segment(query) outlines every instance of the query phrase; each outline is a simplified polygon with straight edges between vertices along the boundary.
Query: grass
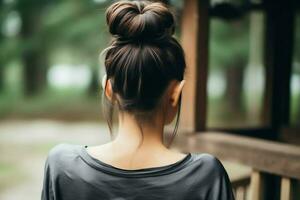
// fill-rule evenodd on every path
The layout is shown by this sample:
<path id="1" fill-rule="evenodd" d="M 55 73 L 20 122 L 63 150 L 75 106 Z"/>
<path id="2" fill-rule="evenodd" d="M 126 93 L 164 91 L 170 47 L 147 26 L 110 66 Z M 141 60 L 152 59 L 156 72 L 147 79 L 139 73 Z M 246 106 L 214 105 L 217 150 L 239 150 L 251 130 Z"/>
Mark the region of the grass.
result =
<path id="1" fill-rule="evenodd" d="M 101 102 L 100 95 L 93 96 L 86 94 L 86 92 L 82 90 L 74 89 L 62 90 L 48 89 L 37 95 L 29 97 L 25 97 L 16 92 L 5 91 L 0 94 L 0 118 L 4 119 L 7 118 L 50 118 L 72 120 L 80 119 L 81 120 L 97 120 L 101 119 Z"/>
<path id="2" fill-rule="evenodd" d="M 44 143 L 40 143 L 27 145 L 7 144 L 1 144 L 1 148 L 3 153 L 3 149 L 9 147 L 10 151 L 9 150 L 9 155 L 2 156 L 0 159 L 0 193 L 5 190 L 22 182 L 27 180 L 29 176 L 33 176 L 28 173 L 26 167 L 24 170 L 24 163 L 29 162 L 28 159 L 30 160 L 38 158 L 46 158 L 47 154 L 52 147 L 57 144 L 54 142 L 46 142 Z"/>
<path id="3" fill-rule="evenodd" d="M 12 86 L 0 93 L 0 119 L 15 119 L 42 118 L 64 120 L 70 121 L 75 120 L 95 120 L 97 121 L 102 120 L 101 105 L 101 97 L 100 93 L 93 95 L 89 95 L 86 90 L 74 88 L 66 89 L 61 89 L 47 88 L 37 95 L 29 97 L 22 95 L 20 87 L 12 87 Z M 237 108 L 235 109 L 228 107 L 224 98 L 213 98 L 209 97 L 208 110 L 208 127 L 231 127 L 260 126 L 261 124 L 259 107 L 262 107 L 262 98 L 251 94 L 250 97 L 243 97 L 242 108 Z M 298 110 L 300 97 L 294 94 L 291 98 L 291 124 L 299 124 L 300 122 Z"/>
<path id="4" fill-rule="evenodd" d="M 31 145 L 30 150 L 36 154 L 39 155 L 46 155 L 52 147 L 53 148 L 56 144 L 57 146 L 57 142 L 49 142 L 47 143 L 43 143 L 39 144 Z"/>
<path id="5" fill-rule="evenodd" d="M 1 161 L 0 162 L 0 192 L 3 190 L 12 186 L 24 179 L 25 175 L 16 163 Z"/>

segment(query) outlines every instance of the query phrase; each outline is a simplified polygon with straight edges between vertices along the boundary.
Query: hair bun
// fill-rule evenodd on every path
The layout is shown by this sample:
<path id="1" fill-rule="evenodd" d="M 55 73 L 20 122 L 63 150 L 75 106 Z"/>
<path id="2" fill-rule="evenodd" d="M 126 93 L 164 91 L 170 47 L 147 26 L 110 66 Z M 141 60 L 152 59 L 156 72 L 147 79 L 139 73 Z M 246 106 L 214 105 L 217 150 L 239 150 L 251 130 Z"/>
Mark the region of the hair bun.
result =
<path id="1" fill-rule="evenodd" d="M 157 2 L 141 1 L 120 1 L 111 5 L 107 10 L 106 14 L 106 18 L 110 33 L 118 38 L 122 39 L 139 40 L 159 40 L 171 36 L 174 32 L 174 19 L 173 15 L 167 7 L 162 3 Z"/>

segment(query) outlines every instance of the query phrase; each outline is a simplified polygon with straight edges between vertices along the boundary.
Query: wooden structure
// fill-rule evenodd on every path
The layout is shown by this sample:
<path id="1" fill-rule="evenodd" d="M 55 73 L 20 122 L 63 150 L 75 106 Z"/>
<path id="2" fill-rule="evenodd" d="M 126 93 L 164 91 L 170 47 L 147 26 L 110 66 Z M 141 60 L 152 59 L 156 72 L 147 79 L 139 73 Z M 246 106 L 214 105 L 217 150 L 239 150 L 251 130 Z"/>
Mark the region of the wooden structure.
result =
<path id="1" fill-rule="evenodd" d="M 187 134 L 182 134 L 178 136 L 174 142 L 174 147 L 186 152 L 206 152 L 214 155 L 221 159 L 227 160 L 249 166 L 253 169 L 251 177 L 251 200 L 270 199 L 275 199 L 281 196 L 280 200 L 291 200 L 294 194 L 294 200 L 300 199 L 300 185 L 298 181 L 300 180 L 300 147 L 281 143 L 247 137 L 241 137 L 236 135 L 232 135 L 224 133 L 206 132 L 207 133 Z M 247 188 L 250 182 L 250 176 L 249 179 L 236 180 L 232 183 L 235 190 L 241 187 Z M 268 188 L 272 178 L 277 178 L 280 182 L 278 191 L 273 187 L 270 195 Z M 277 177 L 272 177 L 273 175 Z M 272 195 L 277 195 L 277 197 Z"/>
<path id="2" fill-rule="evenodd" d="M 209 0 L 185 0 L 182 15 L 182 22 L 181 41 L 186 53 L 187 65 L 187 84 L 183 92 L 183 105 L 181 119 L 181 131 L 188 134 L 180 134 L 175 141 L 175 147 L 189 152 L 206 152 L 214 154 L 221 159 L 225 159 L 250 166 L 253 170 L 252 176 L 232 183 L 235 189 L 248 187 L 251 181 L 250 191 L 252 200 L 293 200 L 300 199 L 300 190 L 299 186 L 300 174 L 300 147 L 280 143 L 281 129 L 289 130 L 290 88 L 291 66 L 293 44 L 294 22 L 295 13 L 300 7 L 300 3 L 292 0 L 263 0 L 259 3 L 246 2 L 243 12 L 249 12 L 253 10 L 262 10 L 265 15 L 265 36 L 264 61 L 266 69 L 266 84 L 264 96 L 263 117 L 265 126 L 252 129 L 221 130 L 227 133 L 214 133 L 206 128 L 207 110 L 207 89 L 208 61 L 209 21 L 213 14 L 217 16 L 219 11 L 213 12 Z M 218 14 L 226 17 L 227 12 Z M 241 199 L 246 199 L 245 194 Z"/>
<path id="3" fill-rule="evenodd" d="M 300 8 L 300 3 L 292 0 L 279 0 L 275 2 L 271 0 L 262 0 L 263 2 L 259 4 L 250 4 L 247 8 L 243 8 L 243 12 L 249 12 L 257 10 L 263 11 L 265 16 L 265 44 L 264 59 L 266 74 L 266 79 L 264 99 L 264 109 L 262 113 L 264 116 L 265 126 L 252 130 L 234 130 L 235 133 L 275 140 L 279 139 L 280 129 L 287 127 L 289 123 L 290 99 L 290 86 L 292 51 L 293 47 L 294 19 L 297 8 Z M 183 108 L 181 126 L 184 130 L 191 131 L 201 131 L 206 130 L 207 102 L 207 89 L 208 61 L 209 21 L 211 17 L 210 13 L 224 17 L 226 17 L 226 9 L 223 14 L 210 8 L 209 0 L 185 0 L 185 3 L 182 16 L 182 36 L 181 40 L 186 56 L 188 66 L 186 76 L 187 84 L 183 92 Z"/>
<path id="4" fill-rule="evenodd" d="M 206 119 L 206 93 L 207 81 L 208 59 L 208 23 L 209 25 L 208 16 L 209 1 L 186 0 L 182 18 L 182 45 L 185 51 L 187 66 L 187 70 L 186 77 L 187 81 L 182 97 L 184 106 L 181 117 L 181 124 L 187 131 L 201 131 L 205 129 Z M 201 83 L 197 81 L 201 79 Z"/>

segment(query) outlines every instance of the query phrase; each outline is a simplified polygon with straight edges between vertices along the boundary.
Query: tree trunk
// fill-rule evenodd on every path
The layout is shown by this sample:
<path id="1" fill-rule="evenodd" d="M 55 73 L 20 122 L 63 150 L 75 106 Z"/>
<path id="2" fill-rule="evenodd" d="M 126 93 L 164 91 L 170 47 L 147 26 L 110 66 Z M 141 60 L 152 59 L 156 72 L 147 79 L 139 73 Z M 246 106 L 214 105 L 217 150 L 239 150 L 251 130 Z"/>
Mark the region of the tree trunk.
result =
<path id="1" fill-rule="evenodd" d="M 39 35 L 40 27 L 41 22 L 40 21 L 42 12 L 40 8 L 36 6 L 29 10 L 24 9 L 20 8 L 20 12 L 22 21 L 21 36 L 26 45 L 22 55 L 22 58 L 24 70 L 24 89 L 26 95 L 31 95 L 35 94 L 39 91 L 45 86 L 46 82 L 46 75 L 48 64 L 46 47 L 43 44 L 43 37 L 36 37 Z"/>
<path id="2" fill-rule="evenodd" d="M 0 63 L 0 93 L 4 88 L 4 66 L 5 65 L 1 64 L 1 60 Z"/>
<path id="3" fill-rule="evenodd" d="M 227 67 L 226 70 L 226 84 L 225 97 L 228 109 L 234 113 L 232 114 L 241 114 L 243 110 L 243 100 L 242 91 L 243 87 L 244 73 L 245 67 L 242 65 L 234 65 L 236 66 Z"/>
<path id="4" fill-rule="evenodd" d="M 2 60 L 0 60 L 0 93 L 4 88 L 4 64 Z M 4 38 L 2 31 L 0 31 L 0 44 L 1 44 Z M 3 0 L 0 0 L 0 8 L 4 7 L 3 6 Z M 0 22 L 0 26 L 1 28 L 3 24 L 3 20 L 1 17 Z M 0 58 L 2 58 L 1 52 L 0 54 Z"/>
<path id="5" fill-rule="evenodd" d="M 98 92 L 99 94 L 100 88 L 99 75 L 97 70 L 96 67 L 93 66 L 91 69 L 92 73 L 91 82 L 89 86 L 89 94 L 95 96 L 93 95 L 97 95 Z"/>
<path id="6" fill-rule="evenodd" d="M 32 50 L 24 53 L 23 57 L 24 71 L 24 84 L 25 94 L 29 95 L 33 95 L 35 94 L 45 87 L 46 83 L 47 65 L 45 55 L 41 55 L 44 54 L 40 51 L 36 51 Z"/>

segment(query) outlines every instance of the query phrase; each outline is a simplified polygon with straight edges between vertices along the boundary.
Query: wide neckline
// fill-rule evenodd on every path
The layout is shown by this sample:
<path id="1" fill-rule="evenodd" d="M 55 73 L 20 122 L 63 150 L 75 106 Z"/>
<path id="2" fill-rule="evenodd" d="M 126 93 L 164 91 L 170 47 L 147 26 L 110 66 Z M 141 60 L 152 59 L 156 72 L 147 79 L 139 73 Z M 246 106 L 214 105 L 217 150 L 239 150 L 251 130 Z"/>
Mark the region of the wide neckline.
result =
<path id="1" fill-rule="evenodd" d="M 113 175 L 125 177 L 141 177 L 158 176 L 173 173 L 181 169 L 190 161 L 192 156 L 190 152 L 183 158 L 179 160 L 174 163 L 162 166 L 145 168 L 137 169 L 131 169 L 133 170 L 119 168 L 104 162 L 91 156 L 87 151 L 87 145 L 83 145 L 82 147 L 81 145 L 81 152 L 80 150 L 81 157 L 86 163 L 96 169 Z"/>

